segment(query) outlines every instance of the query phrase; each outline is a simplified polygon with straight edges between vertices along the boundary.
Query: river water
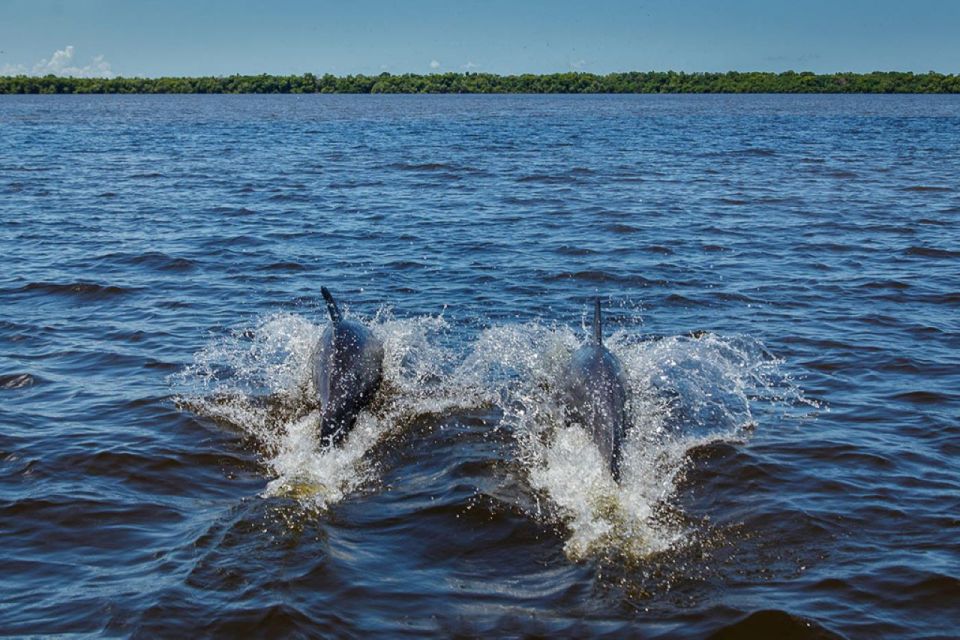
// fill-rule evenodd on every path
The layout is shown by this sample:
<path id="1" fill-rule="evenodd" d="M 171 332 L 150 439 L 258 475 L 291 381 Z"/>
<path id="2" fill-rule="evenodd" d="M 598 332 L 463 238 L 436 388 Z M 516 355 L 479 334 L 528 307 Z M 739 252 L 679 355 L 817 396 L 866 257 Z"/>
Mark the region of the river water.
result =
<path id="1" fill-rule="evenodd" d="M 582 636 L 703 637 L 716 633 L 809 637 L 950 637 L 960 624 L 960 96 L 306 96 L 0 96 L 0 601 L 0 630 L 12 635 L 67 634 L 154 637 Z M 385 385 L 342 448 L 326 450 L 316 444 L 317 407 L 310 391 L 310 353 L 326 322 L 321 284 L 385 342 Z M 632 420 L 621 485 L 613 484 L 587 434 L 557 418 L 555 379 L 566 358 L 588 335 L 593 296 L 604 303 L 606 341 L 627 369 Z"/>

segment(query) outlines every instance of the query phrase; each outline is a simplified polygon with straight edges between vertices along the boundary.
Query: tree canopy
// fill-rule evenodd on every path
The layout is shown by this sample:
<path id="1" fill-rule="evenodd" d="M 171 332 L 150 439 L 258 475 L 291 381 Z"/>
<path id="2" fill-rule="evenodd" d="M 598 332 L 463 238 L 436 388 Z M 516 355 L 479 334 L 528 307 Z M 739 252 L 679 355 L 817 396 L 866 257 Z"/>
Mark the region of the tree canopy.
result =
<path id="1" fill-rule="evenodd" d="M 357 75 L 339 76 L 310 74 L 283 76 L 265 74 L 195 77 L 125 78 L 81 78 L 52 76 L 0 76 L 0 94 L 127 93 L 438 93 L 541 93 L 554 94 L 585 93 L 960 93 L 960 75 L 935 73 L 889 72 L 817 74 L 809 72 L 736 72 L 716 73 L 652 72 L 613 73 L 602 75 L 575 72 L 548 74 L 497 75 L 488 73 L 382 74 L 375 76 Z"/>

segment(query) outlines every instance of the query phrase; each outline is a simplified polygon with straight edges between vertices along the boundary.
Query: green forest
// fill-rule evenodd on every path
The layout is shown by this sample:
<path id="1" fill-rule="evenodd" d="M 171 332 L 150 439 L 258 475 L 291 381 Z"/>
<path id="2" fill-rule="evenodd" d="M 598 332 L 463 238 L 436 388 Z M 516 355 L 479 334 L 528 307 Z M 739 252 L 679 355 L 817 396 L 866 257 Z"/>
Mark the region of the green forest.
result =
<path id="1" fill-rule="evenodd" d="M 209 77 L 111 78 L 80 78 L 51 76 L 0 76 L 0 94 L 104 93 L 471 93 L 475 94 L 510 93 L 562 94 L 575 93 L 960 93 L 960 74 L 892 72 L 816 74 L 809 72 L 754 72 L 690 73 L 670 72 L 630 72 L 599 75 L 584 73 L 501 75 L 482 73 L 403 74 L 357 75 L 342 76 L 305 74 L 285 76 L 271 75 L 238 75 Z"/>

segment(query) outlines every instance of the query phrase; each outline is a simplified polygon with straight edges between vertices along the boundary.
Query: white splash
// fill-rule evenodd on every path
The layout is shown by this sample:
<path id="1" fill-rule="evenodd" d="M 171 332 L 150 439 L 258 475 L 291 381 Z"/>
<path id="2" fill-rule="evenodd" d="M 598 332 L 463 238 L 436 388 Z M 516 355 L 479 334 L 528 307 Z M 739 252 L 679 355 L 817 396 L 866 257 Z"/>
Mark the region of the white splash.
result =
<path id="1" fill-rule="evenodd" d="M 500 385 L 504 413 L 503 424 L 514 431 L 532 489 L 547 496 L 554 508 L 551 516 L 565 523 L 570 533 L 565 549 L 575 559 L 609 546 L 640 557 L 681 544 L 690 532 L 658 515 L 673 495 L 691 449 L 718 440 L 744 439 L 757 407 L 769 410 L 779 402 L 790 405 L 803 400 L 798 388 L 780 373 L 780 362 L 768 354 L 759 342 L 740 337 L 726 338 L 707 333 L 697 338 L 683 336 L 643 341 L 621 332 L 606 340 L 607 346 L 622 360 L 630 385 L 630 411 L 632 422 L 624 445 L 621 483 L 615 483 L 590 436 L 579 426 L 569 424 L 555 389 L 562 367 L 581 342 L 570 329 L 533 324 L 493 327 L 482 334 L 465 366 L 484 373 L 491 385 Z"/>
<path id="2" fill-rule="evenodd" d="M 360 413 L 351 434 L 337 447 L 320 447 L 317 437 L 319 417 L 311 381 L 311 356 L 323 329 L 296 314 L 275 314 L 262 319 L 251 327 L 238 329 L 214 341 L 195 356 L 194 362 L 176 377 L 174 383 L 181 388 L 178 403 L 201 415 L 227 424 L 254 438 L 263 460 L 273 476 L 264 493 L 268 496 L 283 495 L 293 497 L 313 507 L 322 508 L 339 501 L 376 478 L 376 471 L 367 454 L 378 441 L 413 417 L 427 413 L 439 413 L 488 401 L 469 388 L 450 382 L 451 353 L 438 344 L 437 336 L 448 328 L 442 317 L 422 317 L 405 320 L 393 319 L 388 310 L 382 310 L 368 325 L 385 346 L 383 390 L 371 408 Z"/>
<path id="3" fill-rule="evenodd" d="M 366 323 L 385 345 L 384 385 L 373 405 L 359 415 L 354 429 L 340 447 L 324 448 L 317 443 L 318 409 L 311 386 L 311 355 L 323 328 L 296 314 L 273 314 L 212 341 L 174 381 L 180 388 L 179 403 L 199 414 L 232 426 L 253 438 L 271 477 L 264 494 L 295 497 L 307 506 L 324 508 L 376 481 L 379 471 L 369 452 L 387 436 L 422 415 L 499 404 L 504 413 L 499 427 L 511 430 L 533 495 L 547 497 L 548 510 L 530 515 L 561 521 L 570 533 L 565 549 L 575 559 L 610 547 L 640 557 L 682 544 L 691 534 L 674 518 L 662 518 L 663 507 L 670 504 L 692 448 L 718 440 L 744 440 L 761 412 L 785 412 L 807 402 L 797 386 L 781 372 L 781 362 L 769 354 L 758 340 L 709 334 L 642 340 L 623 331 L 608 338 L 606 344 L 622 361 L 629 381 L 631 426 L 624 445 L 621 483 L 615 483 L 591 438 L 581 427 L 569 424 L 555 388 L 561 370 L 580 340 L 569 328 L 533 323 L 493 327 L 481 332 L 465 359 L 449 344 L 448 325 L 442 317 L 393 318 L 388 308 Z"/>

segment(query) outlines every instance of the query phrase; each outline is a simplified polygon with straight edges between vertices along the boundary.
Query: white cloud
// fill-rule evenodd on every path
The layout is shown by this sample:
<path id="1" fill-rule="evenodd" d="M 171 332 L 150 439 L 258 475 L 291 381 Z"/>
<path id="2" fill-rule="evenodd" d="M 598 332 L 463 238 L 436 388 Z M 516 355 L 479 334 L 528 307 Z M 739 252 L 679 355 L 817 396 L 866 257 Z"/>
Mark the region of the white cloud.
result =
<path id="1" fill-rule="evenodd" d="M 27 75 L 27 69 L 22 65 L 13 65 L 6 63 L 0 67 L 0 76 L 4 76 Z"/>
<path id="2" fill-rule="evenodd" d="M 436 70 L 437 69 L 441 66 L 439 61 L 435 59 L 429 63 L 429 67 L 432 69 Z"/>
<path id="3" fill-rule="evenodd" d="M 471 61 L 469 61 L 463 65 L 462 64 L 462 68 L 466 70 L 470 70 L 475 69 L 480 67 L 480 65 L 475 63 Z"/>
<path id="4" fill-rule="evenodd" d="M 68 45 L 64 49 L 55 51 L 49 59 L 43 59 L 32 67 L 32 75 L 40 76 L 50 74 L 61 76 L 84 77 L 98 77 L 109 78 L 115 75 L 109 62 L 101 55 L 95 56 L 88 65 L 80 66 L 74 59 L 75 49 L 73 45 Z M 25 73 L 22 65 L 17 65 L 21 70 Z"/>
<path id="5" fill-rule="evenodd" d="M 584 59 L 580 59 L 570 63 L 570 68 L 574 70 L 579 70 L 583 68 L 588 62 Z"/>

